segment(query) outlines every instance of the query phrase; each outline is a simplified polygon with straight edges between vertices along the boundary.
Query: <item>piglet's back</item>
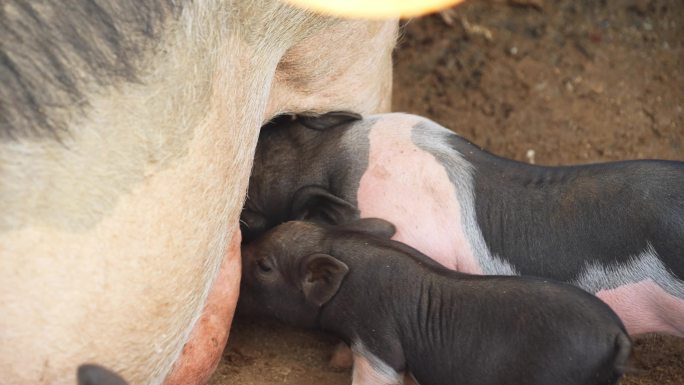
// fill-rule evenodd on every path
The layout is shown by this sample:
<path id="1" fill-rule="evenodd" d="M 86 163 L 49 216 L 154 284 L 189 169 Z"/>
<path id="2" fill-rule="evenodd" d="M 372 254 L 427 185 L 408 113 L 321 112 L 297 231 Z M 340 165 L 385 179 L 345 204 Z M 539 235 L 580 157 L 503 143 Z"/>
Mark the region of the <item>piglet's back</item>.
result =
<path id="1" fill-rule="evenodd" d="M 397 327 L 406 338 L 401 342 L 411 371 L 421 384 L 542 384 L 565 385 L 614 384 L 625 371 L 631 348 L 631 342 L 620 319 L 606 304 L 592 295 L 572 285 L 539 278 L 514 276 L 476 276 L 448 270 L 409 246 L 390 240 L 344 230 L 332 230 L 327 238 L 333 243 L 332 252 L 351 267 L 347 284 L 367 285 L 366 292 L 382 292 L 383 300 L 394 302 L 396 320 Z"/>

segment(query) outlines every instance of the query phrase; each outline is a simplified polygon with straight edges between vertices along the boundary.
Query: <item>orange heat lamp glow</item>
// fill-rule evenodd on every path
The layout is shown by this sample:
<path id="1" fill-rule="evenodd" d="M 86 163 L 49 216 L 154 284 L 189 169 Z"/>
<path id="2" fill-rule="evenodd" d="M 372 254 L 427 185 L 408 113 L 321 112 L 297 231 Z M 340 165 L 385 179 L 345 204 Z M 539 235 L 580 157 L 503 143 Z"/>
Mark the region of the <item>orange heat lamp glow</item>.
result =
<path id="1" fill-rule="evenodd" d="M 354 18 L 383 18 L 400 17 L 405 18 L 423 15 L 441 10 L 462 2 L 464 0 L 284 0 L 287 2 L 296 6 L 332 16 Z"/>

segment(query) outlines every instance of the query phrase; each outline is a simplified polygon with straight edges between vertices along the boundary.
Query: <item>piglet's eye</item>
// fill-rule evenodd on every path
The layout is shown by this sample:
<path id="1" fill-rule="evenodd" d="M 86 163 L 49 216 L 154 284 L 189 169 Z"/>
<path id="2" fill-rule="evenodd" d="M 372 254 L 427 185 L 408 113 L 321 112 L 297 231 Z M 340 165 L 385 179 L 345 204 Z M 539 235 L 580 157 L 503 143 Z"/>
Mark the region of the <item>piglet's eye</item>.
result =
<path id="1" fill-rule="evenodd" d="M 266 259 L 262 259 L 258 261 L 257 264 L 258 267 L 261 272 L 268 273 L 272 271 L 272 267 L 271 266 Z"/>

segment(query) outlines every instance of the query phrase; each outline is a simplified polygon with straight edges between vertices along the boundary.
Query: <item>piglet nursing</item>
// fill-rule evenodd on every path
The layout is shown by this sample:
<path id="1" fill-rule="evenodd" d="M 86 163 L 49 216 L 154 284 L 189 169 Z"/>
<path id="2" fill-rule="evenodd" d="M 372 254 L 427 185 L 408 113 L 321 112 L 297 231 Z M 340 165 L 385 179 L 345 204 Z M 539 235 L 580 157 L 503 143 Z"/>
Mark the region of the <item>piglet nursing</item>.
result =
<path id="1" fill-rule="evenodd" d="M 471 274 L 537 276 L 573 284 L 595 294 L 609 304 L 623 320 L 630 334 L 658 332 L 684 336 L 684 162 L 648 160 L 556 167 L 530 165 L 499 157 L 483 150 L 451 131 L 425 118 L 406 114 L 383 114 L 364 117 L 347 113 L 330 113 L 325 115 L 278 122 L 262 130 L 257 148 L 247 201 L 241 217 L 245 238 L 253 238 L 279 223 L 296 219 L 332 224 L 340 224 L 366 217 L 384 218 L 397 227 L 394 239 L 412 246 L 447 268 Z"/>
<path id="2" fill-rule="evenodd" d="M 364 219 L 336 227 L 303 222 L 288 222 L 277 227 L 243 248 L 243 276 L 238 310 L 271 316 L 294 325 L 334 333 L 351 346 L 354 354 L 353 384 L 401 384 L 404 373 L 409 373 L 422 385 L 614 385 L 623 373 L 630 350 L 630 340 L 620 320 L 608 306 L 595 297 L 573 286 L 535 278 L 508 276 L 476 276 L 448 270 L 411 247 L 389 239 L 396 229 L 388 222 L 377 219 Z"/>

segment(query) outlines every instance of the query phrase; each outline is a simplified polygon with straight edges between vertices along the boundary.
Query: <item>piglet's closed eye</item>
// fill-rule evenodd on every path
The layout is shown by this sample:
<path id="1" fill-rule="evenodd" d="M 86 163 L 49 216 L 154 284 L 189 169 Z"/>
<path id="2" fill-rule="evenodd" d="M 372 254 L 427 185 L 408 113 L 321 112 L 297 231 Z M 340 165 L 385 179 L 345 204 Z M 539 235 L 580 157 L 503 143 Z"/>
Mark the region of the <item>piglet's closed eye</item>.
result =
<path id="1" fill-rule="evenodd" d="M 240 229 L 242 233 L 243 239 L 246 241 L 250 241 L 256 238 L 264 232 L 269 228 L 269 223 L 265 216 L 261 214 L 247 209 L 243 209 L 240 220 Z"/>
<path id="2" fill-rule="evenodd" d="M 347 265 L 330 255 L 317 253 L 308 256 L 302 259 L 300 267 L 302 290 L 307 302 L 319 307 L 328 302 L 337 292 L 344 278 L 347 274 L 349 270 Z"/>
<path id="3" fill-rule="evenodd" d="M 338 111 L 334 111 L 318 116 L 299 116 L 302 125 L 308 128 L 316 130 L 324 130 L 350 122 L 363 119 L 361 115 L 352 112 Z"/>

